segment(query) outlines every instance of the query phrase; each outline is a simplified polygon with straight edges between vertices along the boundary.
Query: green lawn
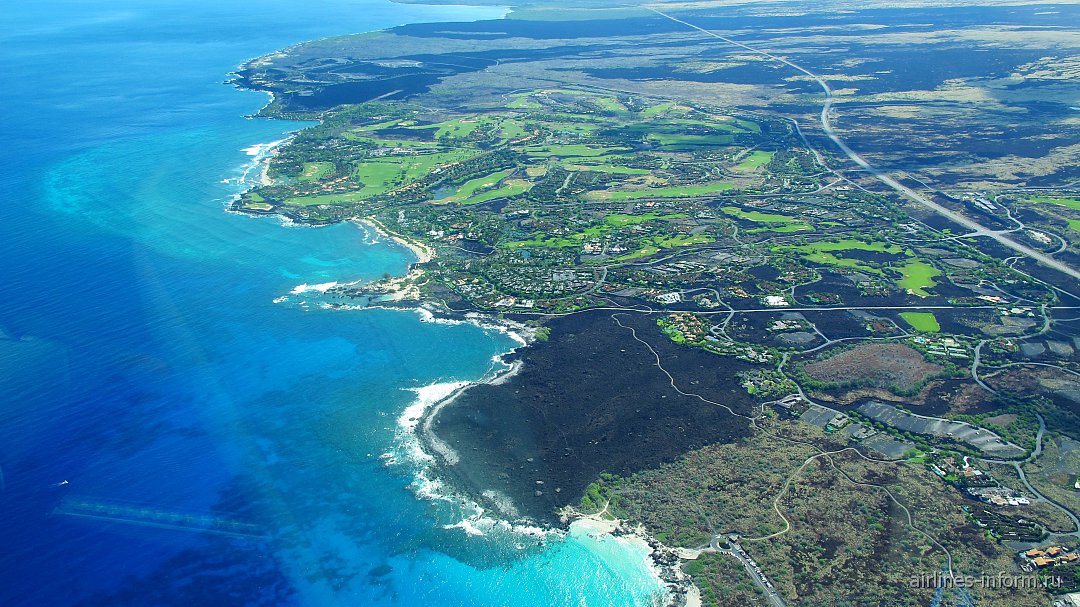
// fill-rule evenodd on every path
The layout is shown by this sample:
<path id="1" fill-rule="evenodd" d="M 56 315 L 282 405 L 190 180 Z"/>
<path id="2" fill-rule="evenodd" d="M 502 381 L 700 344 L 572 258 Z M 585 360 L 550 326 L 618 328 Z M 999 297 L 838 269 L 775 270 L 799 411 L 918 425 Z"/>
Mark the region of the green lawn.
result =
<path id="1" fill-rule="evenodd" d="M 908 290 L 920 297 L 926 297 L 930 295 L 925 289 L 934 287 L 937 284 L 934 278 L 941 275 L 941 271 L 931 265 L 921 261 L 912 261 L 897 269 L 902 273 L 902 279 L 896 282 L 897 286 L 903 289 Z"/>
<path id="2" fill-rule="evenodd" d="M 651 241 L 662 248 L 673 248 L 698 244 L 706 244 L 714 241 L 713 238 L 705 234 L 698 234 L 694 235 L 677 235 L 669 237 L 656 237 Z"/>
<path id="3" fill-rule="evenodd" d="M 637 259 L 647 257 L 656 254 L 663 248 L 674 248 L 699 244 L 704 244 L 715 241 L 712 237 L 704 234 L 696 235 L 678 235 L 666 237 L 656 237 L 651 239 L 639 249 L 635 251 L 612 259 L 612 261 L 624 261 Z"/>
<path id="4" fill-rule="evenodd" d="M 599 237 L 613 228 L 639 224 L 651 220 L 687 217 L 686 214 L 659 215 L 652 213 L 643 215 L 612 214 L 605 217 L 605 224 L 589 227 L 580 232 L 554 237 L 537 232 L 527 240 L 514 241 L 501 243 L 502 247 L 512 249 L 527 247 L 560 248 L 581 246 L 586 240 Z M 639 241 L 641 248 L 634 252 L 612 259 L 622 260 L 634 259 L 654 254 L 662 248 L 673 248 L 713 242 L 714 238 L 705 234 L 688 235 L 679 234 L 671 236 L 657 236 Z"/>
<path id="5" fill-rule="evenodd" d="M 549 237 L 540 233 L 536 233 L 529 240 L 513 241 L 501 243 L 500 246 L 510 249 L 515 249 L 528 247 L 549 248 L 572 247 L 580 246 L 581 242 L 580 234 L 571 235 L 570 237 Z"/>
<path id="6" fill-rule="evenodd" d="M 607 97 L 602 97 L 594 100 L 597 105 L 604 111 L 621 112 L 627 111 L 626 107 L 616 99 Z"/>
<path id="7" fill-rule="evenodd" d="M 605 198 L 616 201 L 630 200 L 655 197 L 660 198 L 697 196 L 715 193 L 728 190 L 734 187 L 731 183 L 716 183 L 703 185 L 685 186 L 678 186 L 662 188 L 649 188 L 632 191 L 598 192 L 597 198 Z"/>
<path id="8" fill-rule="evenodd" d="M 299 180 L 308 182 L 313 181 L 319 181 L 333 174 L 336 169 L 334 163 L 328 162 L 305 162 Z"/>
<path id="9" fill-rule="evenodd" d="M 735 168 L 740 171 L 751 171 L 767 164 L 772 160 L 775 152 L 769 151 L 762 151 L 758 150 L 751 153 L 742 160 Z"/>
<path id="10" fill-rule="evenodd" d="M 391 120 L 368 125 L 352 127 L 350 131 L 359 133 L 360 132 L 364 132 L 375 131 L 396 126 L 401 122 L 397 119 L 393 119 Z"/>
<path id="11" fill-rule="evenodd" d="M 1080 210 L 1080 199 L 1061 197 L 1032 197 L 1026 199 L 1027 202 L 1049 204 L 1053 204 L 1067 207 L 1074 210 Z"/>
<path id="12" fill-rule="evenodd" d="M 470 180 L 458 187 L 456 193 L 445 198 L 440 199 L 434 202 L 441 204 L 460 202 L 476 194 L 478 190 L 492 188 L 509 175 L 513 169 L 506 169 L 495 173 Z"/>
<path id="13" fill-rule="evenodd" d="M 591 135 L 603 125 L 596 123 L 555 122 L 545 121 L 545 125 L 555 132 L 569 132 L 581 134 L 582 133 Z"/>
<path id="14" fill-rule="evenodd" d="M 593 157 L 616 153 L 625 152 L 626 148 L 621 148 L 605 146 L 593 146 L 581 144 L 567 144 L 565 145 L 555 145 L 533 146 L 526 147 L 525 150 L 530 156 L 537 157 L 544 157 L 553 156 L 566 158 L 567 157 Z"/>
<path id="15" fill-rule="evenodd" d="M 720 208 L 724 213 L 741 219 L 757 223 L 772 224 L 763 227 L 746 230 L 750 233 L 766 232 L 789 233 L 814 230 L 812 225 L 802 222 L 791 216 L 758 212 L 759 211 L 747 211 L 731 206 Z"/>
<path id="16" fill-rule="evenodd" d="M 299 206 L 311 206 L 323 204 L 336 204 L 353 202 L 357 202 L 366 198 L 371 195 L 361 190 L 342 193 L 309 196 L 286 199 L 285 203 L 290 205 Z"/>
<path id="17" fill-rule="evenodd" d="M 934 314 L 930 312 L 903 312 L 899 315 L 904 321 L 917 331 L 922 332 L 940 332 L 940 326 Z"/>
<path id="18" fill-rule="evenodd" d="M 349 202 L 354 202 L 384 193 L 417 180 L 426 175 L 437 166 L 465 160 L 479 152 L 468 148 L 444 152 L 394 157 L 389 157 L 358 163 L 355 176 L 363 186 L 358 190 L 344 193 L 316 195 L 286 199 L 287 204 L 303 206 Z"/>
<path id="19" fill-rule="evenodd" d="M 863 241 L 851 239 L 843 239 L 845 240 L 811 243 L 795 247 L 797 250 L 811 252 L 826 252 L 852 250 L 860 250 L 874 252 L 882 252 L 892 254 L 899 254 L 903 252 L 903 247 L 893 244 L 888 246 L 886 243 L 877 241 L 868 243 Z"/>
<path id="20" fill-rule="evenodd" d="M 657 253 L 660 249 L 656 246 L 648 245 L 634 252 L 611 259 L 613 261 L 625 261 L 647 257 Z"/>
<path id="21" fill-rule="evenodd" d="M 778 225 L 755 228 L 746 230 L 747 233 L 760 233 L 764 232 L 783 233 L 792 233 L 806 231 L 812 231 L 815 229 L 812 225 L 801 223 L 792 223 L 794 224 Z"/>
<path id="22" fill-rule="evenodd" d="M 528 134 L 526 130 L 518 122 L 511 120 L 504 120 L 500 126 L 500 134 L 503 139 L 509 140 L 524 136 Z"/>
<path id="23" fill-rule="evenodd" d="M 500 198 L 511 197 L 519 195 L 528 191 L 532 186 L 531 182 L 530 184 L 509 184 L 499 188 L 484 191 L 469 197 L 461 201 L 460 204 L 468 205 L 477 204 Z"/>
<path id="24" fill-rule="evenodd" d="M 642 111 L 642 115 L 645 117 L 652 117 L 663 113 L 673 108 L 675 104 L 671 103 L 662 103 L 647 108 Z"/>
<path id="25" fill-rule="evenodd" d="M 846 239 L 837 241 L 818 242 L 783 248 L 800 252 L 804 259 L 813 262 L 828 265 L 853 268 L 870 274 L 883 275 L 883 270 L 868 265 L 864 261 L 852 258 L 837 257 L 834 252 L 857 250 L 895 254 L 902 254 L 905 250 L 898 245 L 889 245 L 883 242 L 873 242 L 869 243 L 852 239 Z"/>
<path id="26" fill-rule="evenodd" d="M 756 134 L 760 134 L 761 130 L 760 126 L 756 123 L 751 121 L 735 118 L 734 120 L 737 125 L 742 129 L 746 131 L 752 132 Z"/>
<path id="27" fill-rule="evenodd" d="M 387 139 L 383 138 L 358 135 L 352 132 L 348 132 L 341 135 L 346 139 L 359 142 L 366 143 L 379 147 L 392 148 L 431 148 L 436 147 L 436 143 L 428 141 L 409 140 L 397 139 Z"/>
<path id="28" fill-rule="evenodd" d="M 731 143 L 733 139 L 730 135 L 690 135 L 659 133 L 653 133 L 648 136 L 649 139 L 664 147 L 679 149 L 680 148 L 690 148 L 727 145 Z"/>
<path id="29" fill-rule="evenodd" d="M 651 174 L 650 170 L 622 166 L 611 164 L 568 164 L 564 167 L 569 170 L 578 171 L 595 171 L 613 174 L 638 175 Z"/>
<path id="30" fill-rule="evenodd" d="M 454 119 L 435 124 L 412 128 L 422 128 L 426 129 L 436 127 L 435 137 L 463 138 L 469 135 L 482 125 L 485 121 L 478 119 L 464 120 L 466 119 Z"/>
<path id="31" fill-rule="evenodd" d="M 631 225 L 635 225 L 654 220 L 661 219 L 665 220 L 683 218 L 689 217 L 689 215 L 684 213 L 678 213 L 662 215 L 655 213 L 650 213 L 638 215 L 621 214 L 617 213 L 615 214 L 610 214 L 604 217 L 605 222 L 611 226 L 620 227 Z"/>
<path id="32" fill-rule="evenodd" d="M 786 215 L 764 213 L 757 211 L 745 211 L 737 207 L 729 206 L 725 206 L 720 209 L 723 213 L 745 220 L 760 223 L 801 223 L 793 217 Z"/>
<path id="33" fill-rule="evenodd" d="M 395 162 L 370 161 L 357 164 L 355 175 L 363 185 L 361 192 L 367 195 L 375 195 L 384 193 L 405 180 L 409 173 L 408 169 Z"/>
<path id="34" fill-rule="evenodd" d="M 533 93 L 517 93 L 519 94 L 509 95 L 515 99 L 507 103 L 506 107 L 516 109 L 534 109 L 542 107 L 540 103 L 530 98 Z"/>

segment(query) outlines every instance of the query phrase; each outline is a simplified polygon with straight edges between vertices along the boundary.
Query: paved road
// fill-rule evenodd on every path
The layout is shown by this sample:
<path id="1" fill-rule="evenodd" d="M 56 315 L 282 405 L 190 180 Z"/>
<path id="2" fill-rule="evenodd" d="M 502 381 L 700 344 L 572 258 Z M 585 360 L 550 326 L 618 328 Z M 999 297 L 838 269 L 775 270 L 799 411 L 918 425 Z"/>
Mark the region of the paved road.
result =
<path id="1" fill-rule="evenodd" d="M 988 340 L 981 340 L 975 348 L 974 351 L 974 355 L 970 371 L 973 379 L 980 386 L 992 394 L 997 394 L 997 391 L 988 386 L 979 376 L 978 370 L 981 360 L 981 351 Z"/>
<path id="2" fill-rule="evenodd" d="M 1080 537 L 1080 519 L 1072 510 L 1039 492 L 1029 481 L 1023 468 L 1024 463 L 1034 462 L 1043 452 L 1043 440 L 1046 430 L 1045 418 L 1041 414 L 1036 413 L 1040 424 L 1036 439 L 1036 447 L 1027 458 L 1022 461 L 1006 461 L 990 459 L 982 459 L 988 462 L 1012 465 L 1015 469 L 1021 481 L 1032 495 L 1035 501 L 1047 503 L 1055 507 L 1066 515 L 1074 523 L 1075 531 L 1062 533 L 1050 533 L 1054 537 L 1063 537 L 1067 536 L 1075 538 Z"/>
<path id="3" fill-rule="evenodd" d="M 653 12 L 728 43 L 779 62 L 792 68 L 815 80 L 824 92 L 825 98 L 820 116 L 821 125 L 826 135 L 854 162 L 868 173 L 901 195 L 927 208 L 970 230 L 973 235 L 988 237 L 1015 251 L 1048 267 L 1059 271 L 1075 279 L 1080 280 L 1080 271 L 1073 268 L 1047 255 L 1010 239 L 1000 232 L 991 230 L 967 217 L 943 206 L 905 186 L 872 165 L 846 144 L 838 135 L 832 125 L 830 113 L 833 102 L 833 93 L 827 82 L 812 72 L 786 59 L 735 41 L 698 26 L 650 8 Z"/>
<path id="4" fill-rule="evenodd" d="M 730 550 L 719 547 L 720 536 L 714 536 L 710 544 L 712 551 L 732 555 L 740 561 L 755 584 L 763 593 L 770 605 L 774 607 L 787 607 L 783 599 L 761 571 L 759 567 L 737 543 Z"/>

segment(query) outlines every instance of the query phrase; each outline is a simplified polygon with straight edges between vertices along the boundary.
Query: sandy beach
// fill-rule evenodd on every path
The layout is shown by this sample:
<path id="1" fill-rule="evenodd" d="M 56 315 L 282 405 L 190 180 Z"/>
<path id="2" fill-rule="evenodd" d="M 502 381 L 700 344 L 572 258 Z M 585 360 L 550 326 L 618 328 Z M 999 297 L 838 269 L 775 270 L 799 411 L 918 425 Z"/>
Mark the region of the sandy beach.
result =
<path id="1" fill-rule="evenodd" d="M 569 523 L 570 533 L 577 532 L 597 536 L 609 535 L 638 546 L 646 555 L 650 568 L 656 577 L 664 582 L 669 592 L 666 607 L 701 607 L 701 594 L 689 575 L 682 571 L 681 562 L 688 559 L 692 560 L 698 556 L 696 552 L 669 548 L 651 536 L 640 526 L 630 528 L 625 521 L 598 514 L 583 514 L 572 508 L 565 508 L 562 515 Z"/>
<path id="2" fill-rule="evenodd" d="M 418 264 L 426 263 L 434 259 L 435 255 L 435 251 L 430 247 L 411 240 L 387 229 L 383 224 L 373 217 L 370 216 L 356 220 L 360 223 L 372 229 L 381 236 L 391 239 L 399 244 L 408 248 L 416 255 Z"/>

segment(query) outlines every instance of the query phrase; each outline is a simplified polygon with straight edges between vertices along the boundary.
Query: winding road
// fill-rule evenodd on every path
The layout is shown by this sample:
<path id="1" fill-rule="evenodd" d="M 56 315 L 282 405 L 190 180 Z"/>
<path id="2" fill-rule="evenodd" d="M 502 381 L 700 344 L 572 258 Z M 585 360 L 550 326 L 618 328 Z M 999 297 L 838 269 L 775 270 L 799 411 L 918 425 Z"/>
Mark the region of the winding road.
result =
<path id="1" fill-rule="evenodd" d="M 832 126 L 830 114 L 834 99 L 832 90 L 826 81 L 806 68 L 781 57 L 738 42 L 701 27 L 652 8 L 644 7 L 659 15 L 733 45 L 768 58 L 788 66 L 802 73 L 815 81 L 823 91 L 825 96 L 820 116 L 820 121 L 823 131 L 840 149 L 851 160 L 868 173 L 899 194 L 970 230 L 969 236 L 983 236 L 991 238 L 1003 245 L 1045 266 L 1061 272 L 1080 281 L 1080 271 L 1049 256 L 1006 237 L 1003 232 L 991 230 L 969 218 L 947 208 L 904 185 L 869 163 L 842 140 Z"/>
<path id="2" fill-rule="evenodd" d="M 1023 464 L 1036 461 L 1043 451 L 1043 439 L 1046 432 L 1046 426 L 1045 419 L 1042 414 L 1036 413 L 1039 423 L 1039 429 L 1037 434 L 1035 447 L 1027 458 L 1021 461 L 1016 461 L 988 459 L 982 459 L 982 461 L 998 464 L 1010 465 L 1014 467 L 1020 480 L 1032 495 L 1035 501 L 1047 503 L 1056 508 L 1068 517 L 1073 523 L 1075 530 L 1071 532 L 1051 532 L 1052 537 L 1065 537 L 1080 538 L 1080 518 L 1069 508 L 1046 496 L 1035 488 L 1029 481 L 1023 468 Z"/>

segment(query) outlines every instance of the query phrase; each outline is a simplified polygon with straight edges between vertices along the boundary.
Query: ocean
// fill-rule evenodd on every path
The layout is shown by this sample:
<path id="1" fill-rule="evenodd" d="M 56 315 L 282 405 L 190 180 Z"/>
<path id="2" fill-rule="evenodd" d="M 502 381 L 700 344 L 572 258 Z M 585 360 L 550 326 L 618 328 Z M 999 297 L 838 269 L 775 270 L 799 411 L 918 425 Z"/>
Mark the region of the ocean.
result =
<path id="1" fill-rule="evenodd" d="M 241 61 L 312 38 L 378 29 L 402 23 L 497 18 L 503 9 L 401 5 L 382 0 L 106 1 L 48 0 L 7 5 L 0 40 L 0 89 L 3 101 L 0 191 L 0 520 L 5 521 L 0 562 L 0 605 L 648 605 L 663 591 L 640 547 L 621 539 L 581 532 L 566 534 L 492 521 L 432 478 L 408 431 L 410 415 L 462 382 L 476 381 L 501 369 L 497 357 L 520 345 L 508 332 L 467 323 L 436 323 L 414 311 L 327 309 L 314 286 L 366 280 L 405 272 L 413 253 L 354 224 L 305 228 L 225 212 L 226 203 L 255 180 L 267 148 L 304 124 L 244 118 L 266 102 L 265 95 L 235 89 L 223 81 Z"/>

